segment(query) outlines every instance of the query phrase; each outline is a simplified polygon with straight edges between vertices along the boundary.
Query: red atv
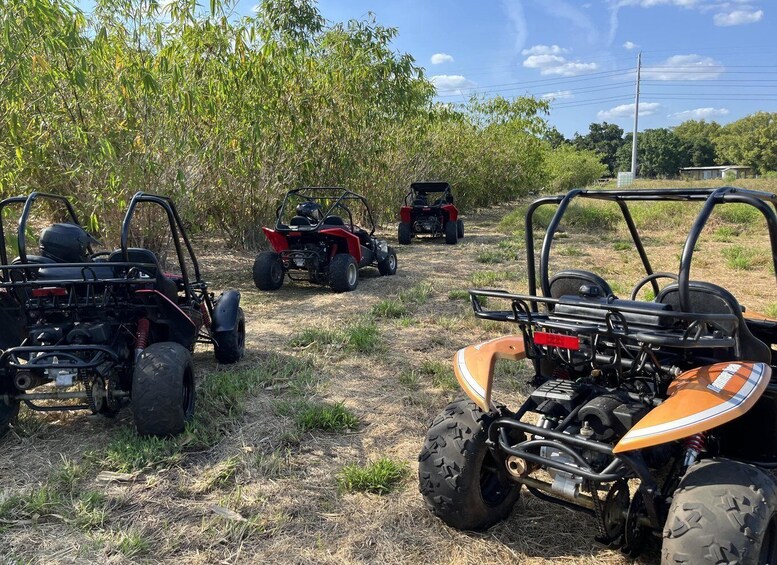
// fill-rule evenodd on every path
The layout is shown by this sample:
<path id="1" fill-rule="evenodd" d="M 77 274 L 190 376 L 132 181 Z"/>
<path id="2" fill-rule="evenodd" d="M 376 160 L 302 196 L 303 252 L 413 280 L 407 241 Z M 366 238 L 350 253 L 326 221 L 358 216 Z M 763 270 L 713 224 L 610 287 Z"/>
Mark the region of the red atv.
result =
<path id="1" fill-rule="evenodd" d="M 276 290 L 280 288 L 286 275 L 292 280 L 307 280 L 315 284 L 330 285 L 335 292 L 352 291 L 357 287 L 360 267 L 376 266 L 381 275 L 395 275 L 397 267 L 396 252 L 385 242 L 374 237 L 375 226 L 369 205 L 364 197 L 343 188 L 321 187 L 307 187 L 289 191 L 278 210 L 275 230 L 264 226 L 263 230 L 274 250 L 258 253 L 253 268 L 253 281 L 260 290 Z M 368 223 L 369 231 L 360 227 L 354 218 L 354 213 Z"/>
<path id="2" fill-rule="evenodd" d="M 405 245 L 410 244 L 411 238 L 421 234 L 428 234 L 434 237 L 445 236 L 446 244 L 456 244 L 458 240 L 464 237 L 464 221 L 458 218 L 458 210 L 453 203 L 454 199 L 448 182 L 412 182 L 411 189 L 405 197 L 405 203 L 400 209 L 400 215 L 401 221 L 398 228 L 398 243 Z"/>

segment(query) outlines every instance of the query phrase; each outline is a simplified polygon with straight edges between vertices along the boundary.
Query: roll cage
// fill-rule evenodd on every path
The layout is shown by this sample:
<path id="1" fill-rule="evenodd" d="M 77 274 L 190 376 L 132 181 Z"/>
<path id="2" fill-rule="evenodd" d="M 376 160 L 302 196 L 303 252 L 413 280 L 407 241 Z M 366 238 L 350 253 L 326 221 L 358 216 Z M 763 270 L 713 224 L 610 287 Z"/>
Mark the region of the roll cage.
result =
<path id="1" fill-rule="evenodd" d="M 412 206 L 419 194 L 425 196 L 429 194 L 443 193 L 441 199 L 444 203 L 451 203 L 453 198 L 452 196 L 450 184 L 446 182 L 429 181 L 411 183 L 411 189 L 405 196 L 404 202 L 406 206 Z"/>
<path id="2" fill-rule="evenodd" d="M 344 212 L 347 217 L 346 227 L 353 231 L 359 224 L 354 222 L 353 213 L 348 203 L 360 203 L 365 212 L 364 219 L 369 223 L 369 236 L 373 235 L 376 227 L 371 209 L 366 199 L 362 196 L 349 190 L 338 187 L 301 187 L 287 192 L 276 214 L 276 231 L 289 231 L 289 226 L 282 221 L 287 210 L 288 204 L 306 201 L 312 201 L 321 204 L 324 211 L 322 218 L 318 223 L 312 225 L 311 230 L 317 229 L 326 223 L 327 216 L 340 216 L 339 212 Z"/>

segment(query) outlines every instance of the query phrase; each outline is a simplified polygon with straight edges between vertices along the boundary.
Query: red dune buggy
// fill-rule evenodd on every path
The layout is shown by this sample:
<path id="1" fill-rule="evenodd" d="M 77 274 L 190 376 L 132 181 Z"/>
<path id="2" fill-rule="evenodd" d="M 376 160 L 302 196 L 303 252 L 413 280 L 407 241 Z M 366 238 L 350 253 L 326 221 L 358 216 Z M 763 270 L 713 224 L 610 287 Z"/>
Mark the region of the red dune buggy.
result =
<path id="1" fill-rule="evenodd" d="M 464 237 L 464 221 L 458 217 L 458 210 L 454 205 L 454 201 L 450 185 L 446 182 L 416 182 L 411 184 L 411 189 L 405 197 L 405 203 L 400 209 L 400 217 L 401 221 L 398 228 L 398 240 L 400 244 L 406 245 L 411 243 L 411 239 L 421 234 L 437 237 L 444 236 L 447 244 L 456 244 L 458 240 Z"/>

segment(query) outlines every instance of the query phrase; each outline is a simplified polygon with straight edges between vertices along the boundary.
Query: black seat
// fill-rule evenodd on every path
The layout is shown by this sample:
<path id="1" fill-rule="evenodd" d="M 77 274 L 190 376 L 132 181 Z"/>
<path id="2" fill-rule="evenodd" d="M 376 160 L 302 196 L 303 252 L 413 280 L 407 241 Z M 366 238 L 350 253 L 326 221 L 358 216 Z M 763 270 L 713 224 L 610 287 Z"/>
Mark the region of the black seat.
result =
<path id="1" fill-rule="evenodd" d="M 324 219 L 324 224 L 328 225 L 337 226 L 343 226 L 346 224 L 341 217 L 334 215 L 329 215 Z"/>
<path id="2" fill-rule="evenodd" d="M 710 283 L 698 281 L 689 281 L 690 312 L 704 314 L 733 314 L 738 318 L 737 335 L 739 350 L 735 352 L 737 360 L 771 363 L 772 355 L 770 347 L 755 337 L 750 331 L 743 317 L 741 306 L 733 295 L 725 289 Z M 661 290 L 654 302 L 671 305 L 674 310 L 680 310 L 678 284 L 672 284 Z M 721 323 L 721 325 L 730 332 L 734 325 L 732 321 L 730 324 Z"/>
<path id="3" fill-rule="evenodd" d="M 178 297 L 178 285 L 173 279 L 169 278 L 163 273 L 158 261 L 157 255 L 148 249 L 140 248 L 127 248 L 127 262 L 154 265 L 151 269 L 142 271 L 143 274 L 155 279 L 154 288 L 176 304 Z M 117 249 L 110 254 L 107 262 L 126 262 L 121 249 Z M 117 266 L 114 270 L 115 276 L 123 276 L 127 273 L 127 268 Z"/>
<path id="4" fill-rule="evenodd" d="M 311 221 L 307 218 L 303 216 L 293 216 L 289 223 L 292 226 L 311 226 Z"/>
<path id="5" fill-rule="evenodd" d="M 552 298 L 557 298 L 570 295 L 581 296 L 581 288 L 585 286 L 587 287 L 585 296 L 593 298 L 607 298 L 614 295 L 610 286 L 604 279 L 594 273 L 586 271 L 570 269 L 559 272 L 550 279 L 550 294 Z"/>

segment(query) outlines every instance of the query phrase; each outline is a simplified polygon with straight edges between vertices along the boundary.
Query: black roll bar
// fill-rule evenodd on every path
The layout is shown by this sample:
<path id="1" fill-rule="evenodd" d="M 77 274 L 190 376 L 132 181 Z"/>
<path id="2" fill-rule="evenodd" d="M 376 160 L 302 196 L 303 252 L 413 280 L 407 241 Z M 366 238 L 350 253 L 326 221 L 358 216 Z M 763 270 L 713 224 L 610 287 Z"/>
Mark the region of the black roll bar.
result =
<path id="1" fill-rule="evenodd" d="M 376 227 L 372 211 L 366 199 L 362 196 L 354 192 L 344 188 L 338 187 L 301 187 L 288 191 L 285 195 L 281 205 L 278 209 L 276 221 L 276 230 L 283 229 L 281 220 L 287 204 L 291 196 L 299 196 L 306 199 L 317 198 L 326 198 L 315 192 L 325 193 L 325 191 L 332 192 L 332 199 L 336 193 L 339 194 L 337 198 L 334 202 L 323 215 L 322 220 L 315 225 L 316 228 L 325 223 L 326 217 L 339 208 L 344 210 L 348 213 L 350 223 L 352 229 L 354 224 L 352 212 L 345 203 L 348 201 L 357 201 L 362 203 L 367 212 L 367 219 L 370 225 L 370 229 L 369 236 L 373 235 Z"/>

